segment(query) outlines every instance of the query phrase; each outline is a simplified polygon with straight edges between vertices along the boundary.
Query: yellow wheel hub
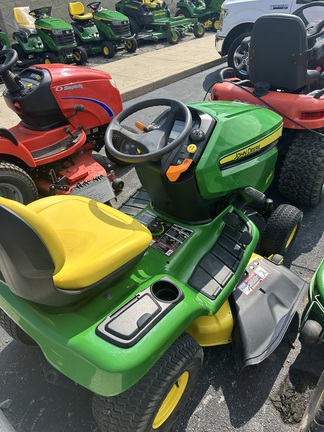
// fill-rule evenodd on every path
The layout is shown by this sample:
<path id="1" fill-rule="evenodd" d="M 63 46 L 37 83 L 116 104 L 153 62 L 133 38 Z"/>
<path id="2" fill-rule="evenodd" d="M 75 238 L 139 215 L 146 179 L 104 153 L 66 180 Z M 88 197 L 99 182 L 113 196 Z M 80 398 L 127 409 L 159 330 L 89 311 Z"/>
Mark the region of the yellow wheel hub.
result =
<path id="1" fill-rule="evenodd" d="M 152 425 L 153 429 L 158 429 L 170 416 L 178 404 L 187 386 L 189 378 L 189 374 L 186 370 L 174 384 L 164 400 L 161 405 Z"/>

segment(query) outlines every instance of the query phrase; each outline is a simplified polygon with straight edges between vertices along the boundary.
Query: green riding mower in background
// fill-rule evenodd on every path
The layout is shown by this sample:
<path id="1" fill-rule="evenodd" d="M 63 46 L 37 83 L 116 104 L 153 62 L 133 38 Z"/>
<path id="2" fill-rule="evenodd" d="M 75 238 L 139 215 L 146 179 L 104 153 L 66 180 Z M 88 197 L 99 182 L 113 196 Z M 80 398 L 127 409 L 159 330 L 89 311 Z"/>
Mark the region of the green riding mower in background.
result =
<path id="1" fill-rule="evenodd" d="M 86 64 L 88 56 L 85 49 L 77 45 L 74 32 L 71 25 L 60 19 L 51 17 L 51 7 L 43 7 L 29 11 L 29 7 L 14 7 L 13 12 L 15 21 L 18 28 L 13 34 L 13 39 L 18 42 L 12 46 L 18 53 L 19 60 L 37 63 L 74 63 L 81 65 Z"/>
<path id="2" fill-rule="evenodd" d="M 221 8 L 222 0 L 179 0 L 176 5 L 178 9 L 175 14 L 175 16 L 182 16 L 188 18 L 197 18 L 204 26 L 205 30 L 210 30 L 217 31 L 219 27 L 219 19 Z"/>
<path id="3" fill-rule="evenodd" d="M 73 21 L 72 24 L 78 45 L 82 45 L 86 50 L 89 55 L 94 55 L 101 54 L 107 58 L 112 58 L 118 49 L 125 49 L 130 53 L 135 52 L 138 45 L 134 34 L 131 34 L 129 21 L 128 17 L 117 11 L 101 8 L 100 7 L 101 2 L 92 2 L 86 6 L 91 9 L 87 13 L 82 3 L 78 2 L 70 2 L 68 6 L 70 16 Z"/>
<path id="4" fill-rule="evenodd" d="M 199 22 L 197 18 L 171 17 L 170 12 L 164 1 L 158 0 L 154 1 L 146 0 L 142 2 L 134 0 L 121 0 L 116 3 L 116 10 L 126 15 L 129 19 L 132 33 L 136 34 L 138 39 L 146 39 L 156 42 L 161 39 L 166 39 L 171 44 L 177 44 L 186 33 L 191 32 L 198 38 L 203 37 L 205 33 L 205 27 Z"/>

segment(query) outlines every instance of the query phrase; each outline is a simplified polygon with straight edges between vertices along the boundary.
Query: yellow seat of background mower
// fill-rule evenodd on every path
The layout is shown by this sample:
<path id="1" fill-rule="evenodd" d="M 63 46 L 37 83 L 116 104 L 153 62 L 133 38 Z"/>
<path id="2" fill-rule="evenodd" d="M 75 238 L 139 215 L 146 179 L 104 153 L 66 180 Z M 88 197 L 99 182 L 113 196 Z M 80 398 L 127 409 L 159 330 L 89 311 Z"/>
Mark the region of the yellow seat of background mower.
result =
<path id="1" fill-rule="evenodd" d="M 85 13 L 85 9 L 83 4 L 80 2 L 70 2 L 68 6 L 69 13 L 72 19 L 76 21 L 85 21 L 90 20 L 93 18 L 93 14 L 91 12 L 87 13 Z"/>
<path id="2" fill-rule="evenodd" d="M 84 197 L 68 195 L 57 195 L 40 199 L 25 206 L 14 201 L 0 198 L 0 205 L 4 205 L 26 222 L 36 231 L 49 251 L 55 265 L 53 277 L 54 286 L 62 290 L 78 290 L 89 287 L 108 277 L 142 255 L 149 245 L 152 238 L 150 231 L 136 220 L 118 210 L 93 200 Z"/>

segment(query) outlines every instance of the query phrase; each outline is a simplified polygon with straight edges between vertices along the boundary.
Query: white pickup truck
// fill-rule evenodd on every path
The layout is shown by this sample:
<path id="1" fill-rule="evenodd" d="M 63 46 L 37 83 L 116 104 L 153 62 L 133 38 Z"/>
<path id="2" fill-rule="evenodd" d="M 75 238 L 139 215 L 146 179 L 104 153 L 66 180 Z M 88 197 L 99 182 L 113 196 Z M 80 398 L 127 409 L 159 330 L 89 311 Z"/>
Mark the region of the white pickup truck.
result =
<path id="1" fill-rule="evenodd" d="M 254 22 L 262 15 L 270 13 L 293 13 L 306 4 L 310 5 L 303 12 L 301 17 L 306 24 L 324 20 L 324 1 L 308 0 L 225 0 L 222 5 L 220 17 L 220 27 L 217 32 L 215 42 L 217 50 L 221 56 L 228 56 L 228 65 L 232 67 L 236 72 L 236 76 L 242 79 L 247 78 L 248 72 L 248 52 L 246 49 L 246 44 L 241 45 L 242 40 L 246 37 L 250 35 Z"/>

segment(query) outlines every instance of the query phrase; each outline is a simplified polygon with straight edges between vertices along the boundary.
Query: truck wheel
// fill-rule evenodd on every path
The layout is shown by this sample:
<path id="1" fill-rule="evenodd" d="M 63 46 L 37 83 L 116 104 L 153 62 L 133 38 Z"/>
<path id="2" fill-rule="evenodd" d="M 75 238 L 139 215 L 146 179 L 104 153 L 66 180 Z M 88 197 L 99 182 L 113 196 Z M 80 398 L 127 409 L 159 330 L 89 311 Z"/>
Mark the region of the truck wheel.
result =
<path id="1" fill-rule="evenodd" d="M 175 16 L 178 17 L 182 17 L 189 18 L 191 17 L 189 12 L 188 10 L 184 8 L 180 8 L 180 9 L 176 11 Z"/>
<path id="2" fill-rule="evenodd" d="M 281 204 L 273 213 L 267 222 L 261 237 L 259 245 L 261 254 L 264 256 L 268 257 L 273 254 L 279 254 L 283 256 L 288 252 L 292 245 L 300 228 L 303 217 L 303 212 L 291 205 L 285 204 Z"/>
<path id="3" fill-rule="evenodd" d="M 203 359 L 203 350 L 189 334 L 183 334 L 173 344 L 139 382 L 122 394 L 112 397 L 105 397 L 94 395 L 92 407 L 94 417 L 97 422 L 101 432 L 130 432 L 135 431 L 140 432 L 157 431 L 161 432 L 169 430 L 188 401 L 189 396 L 196 386 L 198 375 Z"/>
<path id="4" fill-rule="evenodd" d="M 37 189 L 35 184 L 31 178 L 24 170 L 17 166 L 13 164 L 6 162 L 0 162 L 0 196 L 5 198 L 14 200 L 24 204 L 27 204 L 37 199 L 38 195 Z"/>
<path id="5" fill-rule="evenodd" d="M 86 51 L 83 47 L 77 46 L 73 51 L 73 55 L 75 63 L 78 65 L 82 65 L 86 64 L 88 60 L 88 56 Z"/>
<path id="6" fill-rule="evenodd" d="M 102 43 L 101 48 L 102 55 L 106 58 L 113 58 L 116 52 L 116 51 L 115 47 L 113 43 L 109 41 L 107 41 Z"/>
<path id="7" fill-rule="evenodd" d="M 195 23 L 193 29 L 193 33 L 196 38 L 200 38 L 204 36 L 205 32 L 205 27 L 200 23 Z"/>
<path id="8" fill-rule="evenodd" d="M 282 195 L 297 204 L 309 206 L 314 206 L 320 203 L 324 196 L 324 138 L 307 131 L 303 131 L 296 134 L 292 140 L 282 166 L 279 179 L 279 190 Z M 324 133 L 324 128 L 317 131 Z"/>
<path id="9" fill-rule="evenodd" d="M 0 311 L 0 325 L 6 332 L 9 336 L 18 341 L 26 345 L 35 346 L 37 345 L 35 341 L 16 324 L 1 308 Z"/>
<path id="10" fill-rule="evenodd" d="M 45 53 L 42 58 L 42 63 L 45 64 L 51 64 L 60 62 L 58 60 L 58 59 L 54 53 Z"/>
<path id="11" fill-rule="evenodd" d="M 28 55 L 24 50 L 19 44 L 13 44 L 12 47 L 17 53 L 18 54 L 18 58 L 20 61 L 24 60 L 28 58 Z"/>
<path id="12" fill-rule="evenodd" d="M 251 35 L 249 33 L 244 33 L 236 38 L 232 43 L 229 48 L 228 53 L 228 66 L 234 68 L 236 77 L 242 79 L 247 79 L 249 72 L 248 68 L 249 64 L 248 51 L 244 50 L 241 45 L 242 40 L 246 37 Z"/>
<path id="13" fill-rule="evenodd" d="M 126 41 L 125 45 L 125 49 L 130 53 L 134 53 L 137 49 L 138 48 L 138 44 L 136 40 L 137 39 L 134 39 Z"/>
<path id="14" fill-rule="evenodd" d="M 178 43 L 180 39 L 180 34 L 178 30 L 170 30 L 167 35 L 167 40 L 170 44 L 174 45 Z"/>

